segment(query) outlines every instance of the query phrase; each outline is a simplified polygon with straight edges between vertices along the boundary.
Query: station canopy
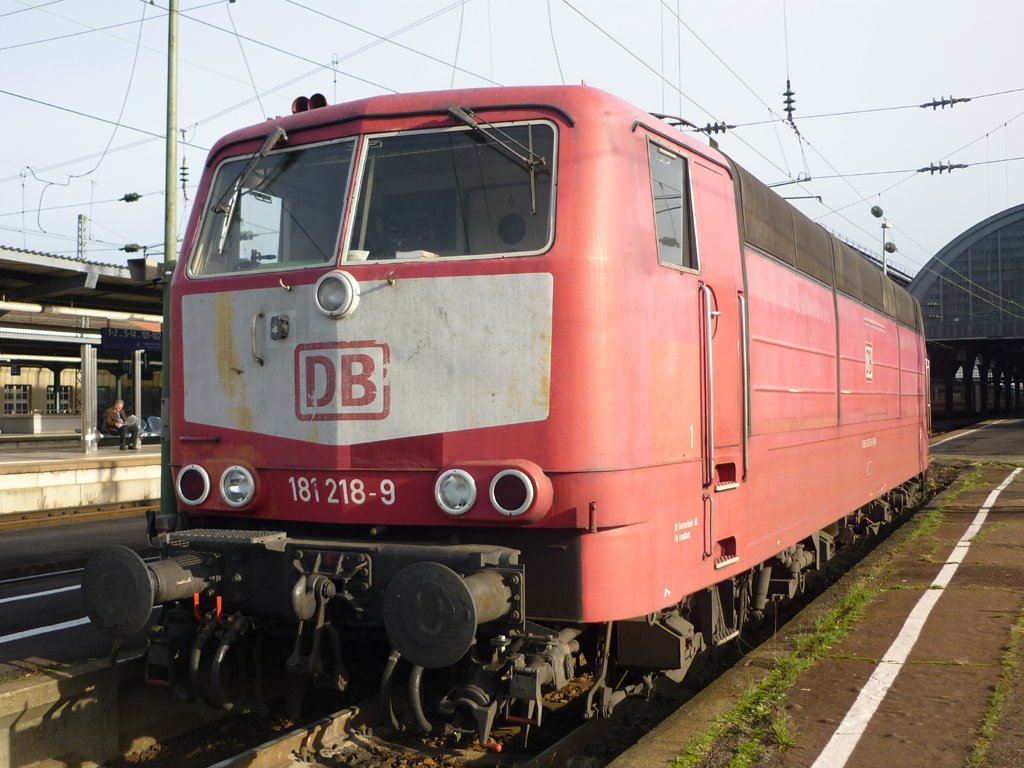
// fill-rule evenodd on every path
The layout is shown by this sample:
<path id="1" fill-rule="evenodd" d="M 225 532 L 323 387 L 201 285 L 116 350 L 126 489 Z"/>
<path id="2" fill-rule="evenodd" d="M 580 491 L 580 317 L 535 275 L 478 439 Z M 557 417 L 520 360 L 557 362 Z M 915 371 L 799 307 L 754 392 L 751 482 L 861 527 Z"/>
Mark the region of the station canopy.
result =
<path id="1" fill-rule="evenodd" d="M 133 260 L 132 266 L 107 264 L 8 247 L 0 246 L 0 358 L 70 352 L 70 346 L 96 342 L 99 333 L 158 333 L 161 329 L 159 318 L 162 314 L 162 290 L 158 264 L 150 260 Z"/>

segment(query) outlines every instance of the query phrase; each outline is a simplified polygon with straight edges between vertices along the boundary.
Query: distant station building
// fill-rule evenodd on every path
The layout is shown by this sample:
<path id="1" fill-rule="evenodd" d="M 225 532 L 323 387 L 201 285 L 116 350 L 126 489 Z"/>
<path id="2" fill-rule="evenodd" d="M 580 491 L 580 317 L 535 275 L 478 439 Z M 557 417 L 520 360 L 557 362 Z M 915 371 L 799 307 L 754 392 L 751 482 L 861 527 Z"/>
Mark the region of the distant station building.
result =
<path id="1" fill-rule="evenodd" d="M 0 432 L 3 436 L 61 434 L 73 436 L 80 429 L 83 402 L 95 402 L 97 420 L 114 399 L 122 398 L 131 408 L 136 402 L 135 382 L 139 382 L 138 401 L 142 417 L 160 414 L 162 288 L 156 263 L 133 259 L 132 267 L 100 263 L 0 246 L 0 385 L 3 394 Z M 83 348 L 95 349 L 95 399 L 85 397 L 81 363 Z"/>
<path id="2" fill-rule="evenodd" d="M 1018 205 L 987 218 L 950 241 L 917 275 L 907 288 L 922 305 L 931 369 L 933 414 L 938 417 L 1021 412 L 1024 408 L 1024 205 Z"/>

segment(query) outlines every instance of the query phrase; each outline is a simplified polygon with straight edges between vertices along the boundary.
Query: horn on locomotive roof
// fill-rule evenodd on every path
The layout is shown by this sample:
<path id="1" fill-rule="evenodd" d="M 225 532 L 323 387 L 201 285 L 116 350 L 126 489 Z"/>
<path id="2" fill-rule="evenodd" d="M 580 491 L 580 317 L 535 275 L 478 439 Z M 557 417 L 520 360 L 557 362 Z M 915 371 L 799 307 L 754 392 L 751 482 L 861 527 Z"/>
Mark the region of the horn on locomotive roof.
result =
<path id="1" fill-rule="evenodd" d="M 293 114 L 321 108 L 327 105 L 326 97 L 320 93 L 314 93 L 311 97 L 300 96 L 293 100 L 291 110 Z"/>

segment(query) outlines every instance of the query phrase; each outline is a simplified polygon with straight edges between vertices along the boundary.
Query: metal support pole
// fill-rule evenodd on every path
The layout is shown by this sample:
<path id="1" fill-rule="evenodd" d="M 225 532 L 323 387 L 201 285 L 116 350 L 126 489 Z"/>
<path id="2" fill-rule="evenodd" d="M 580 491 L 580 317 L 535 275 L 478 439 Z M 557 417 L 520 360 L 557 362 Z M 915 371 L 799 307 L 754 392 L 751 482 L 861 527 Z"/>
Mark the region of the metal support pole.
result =
<path id="1" fill-rule="evenodd" d="M 883 222 L 881 231 L 882 233 L 881 253 L 882 261 L 882 270 L 884 275 L 888 274 L 887 265 L 887 255 L 885 247 L 886 243 L 886 232 L 887 224 Z"/>
<path id="2" fill-rule="evenodd" d="M 80 349 L 81 381 L 81 426 L 82 452 L 86 454 L 92 453 L 98 450 L 97 412 L 97 377 L 96 348 L 89 344 L 83 344 Z"/>
<path id="3" fill-rule="evenodd" d="M 163 302 L 161 390 L 161 494 L 160 515 L 168 520 L 176 514 L 177 508 L 170 469 L 170 436 L 172 431 L 170 402 L 171 392 L 170 383 L 172 370 L 171 359 L 171 335 L 172 331 L 170 286 L 177 256 L 176 239 L 177 227 L 176 198 L 177 72 L 178 0 L 169 0 L 168 7 L 167 96 L 165 187 L 164 261 L 163 272 Z"/>
<path id="4" fill-rule="evenodd" d="M 136 433 L 136 448 L 140 443 L 142 408 L 142 398 L 141 394 L 142 376 L 142 364 L 143 350 L 137 349 L 133 351 L 133 378 L 132 382 L 133 390 L 133 409 L 132 413 L 140 420 L 139 432 Z"/>

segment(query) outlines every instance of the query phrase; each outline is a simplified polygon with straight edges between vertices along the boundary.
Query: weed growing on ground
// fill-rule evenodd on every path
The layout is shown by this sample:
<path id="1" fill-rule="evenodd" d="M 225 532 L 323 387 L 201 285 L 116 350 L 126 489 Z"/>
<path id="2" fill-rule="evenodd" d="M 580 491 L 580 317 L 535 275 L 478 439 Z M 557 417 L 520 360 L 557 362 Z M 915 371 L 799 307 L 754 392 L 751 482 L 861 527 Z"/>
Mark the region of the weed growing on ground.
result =
<path id="1" fill-rule="evenodd" d="M 1002 675 L 992 694 L 988 709 L 982 721 L 979 735 L 968 759 L 968 768 L 982 768 L 988 764 L 987 755 L 999 721 L 1002 715 L 1020 657 L 1021 643 L 1024 636 L 1024 614 L 1021 614 L 1012 628 L 1009 645 L 1001 661 Z"/>
<path id="2" fill-rule="evenodd" d="M 931 544 L 930 550 L 922 555 L 921 559 L 926 562 L 933 562 L 941 543 L 936 534 L 939 527 L 943 520 L 946 507 L 964 493 L 974 489 L 978 485 L 982 471 L 982 465 L 972 465 L 970 469 L 962 473 L 958 483 L 940 503 L 917 518 L 917 523 L 905 541 L 908 546 L 920 540 L 927 541 Z"/>
<path id="3" fill-rule="evenodd" d="M 990 522 L 986 522 L 972 539 L 972 545 L 980 542 L 999 529 L 1007 527 L 1008 523 L 1003 521 Z"/>

